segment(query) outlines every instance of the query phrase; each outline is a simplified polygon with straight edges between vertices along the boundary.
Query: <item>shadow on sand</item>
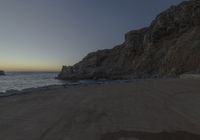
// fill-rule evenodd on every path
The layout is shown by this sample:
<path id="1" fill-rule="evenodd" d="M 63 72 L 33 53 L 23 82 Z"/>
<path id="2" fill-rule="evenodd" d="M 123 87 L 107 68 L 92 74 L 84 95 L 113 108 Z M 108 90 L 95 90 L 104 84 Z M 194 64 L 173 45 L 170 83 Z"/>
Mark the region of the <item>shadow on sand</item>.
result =
<path id="1" fill-rule="evenodd" d="M 117 132 L 107 133 L 101 136 L 101 140 L 200 140 L 200 135 L 195 134 L 187 132 L 182 131 L 170 132 L 166 132 L 154 133 L 146 132 L 128 131 L 121 131 Z"/>

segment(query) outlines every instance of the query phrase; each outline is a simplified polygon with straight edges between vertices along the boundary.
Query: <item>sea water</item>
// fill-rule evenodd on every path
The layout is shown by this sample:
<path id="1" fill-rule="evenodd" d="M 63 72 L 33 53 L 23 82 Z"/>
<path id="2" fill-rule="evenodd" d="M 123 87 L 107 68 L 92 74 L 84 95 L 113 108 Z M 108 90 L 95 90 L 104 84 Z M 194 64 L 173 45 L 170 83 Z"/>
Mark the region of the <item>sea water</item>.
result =
<path id="1" fill-rule="evenodd" d="M 9 72 L 4 76 L 0 76 L 0 93 L 3 92 L 5 92 L 11 90 L 21 90 L 29 88 L 34 88 L 46 86 L 53 85 L 61 85 L 65 83 L 64 81 L 59 80 L 55 78 L 58 74 L 57 72 Z"/>
<path id="2" fill-rule="evenodd" d="M 58 72 L 7 72 L 6 75 L 2 76 L 0 76 L 0 96 L 2 95 L 6 95 L 8 90 L 10 95 L 10 91 L 16 91 L 14 90 L 20 91 L 24 89 L 28 89 L 42 87 L 54 85 L 60 85 L 69 86 L 82 85 L 86 84 L 86 85 L 90 84 L 94 84 L 111 83 L 115 82 L 119 83 L 123 82 L 123 83 L 128 81 L 124 80 L 113 80 L 115 81 L 109 80 L 88 80 L 70 81 L 65 81 L 56 79 L 57 75 L 58 77 Z"/>

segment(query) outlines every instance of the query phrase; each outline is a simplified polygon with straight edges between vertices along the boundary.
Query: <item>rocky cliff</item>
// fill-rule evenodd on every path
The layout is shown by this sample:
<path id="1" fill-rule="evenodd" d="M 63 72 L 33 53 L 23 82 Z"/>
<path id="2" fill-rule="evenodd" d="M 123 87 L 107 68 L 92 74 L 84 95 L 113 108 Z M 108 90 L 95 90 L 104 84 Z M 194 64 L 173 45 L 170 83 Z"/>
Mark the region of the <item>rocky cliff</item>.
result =
<path id="1" fill-rule="evenodd" d="M 173 6 L 168 9 L 157 16 L 153 21 L 150 26 L 142 29 L 136 30 L 131 31 L 125 34 L 125 41 L 120 45 L 116 46 L 112 49 L 100 50 L 90 53 L 81 61 L 73 66 L 63 66 L 62 70 L 57 78 L 64 79 L 96 79 L 105 78 L 109 79 L 130 78 L 136 78 L 153 77 L 157 76 L 161 77 L 166 76 L 175 76 L 179 75 L 183 73 L 200 73 L 200 0 L 192 0 L 183 2 L 177 6 Z"/>

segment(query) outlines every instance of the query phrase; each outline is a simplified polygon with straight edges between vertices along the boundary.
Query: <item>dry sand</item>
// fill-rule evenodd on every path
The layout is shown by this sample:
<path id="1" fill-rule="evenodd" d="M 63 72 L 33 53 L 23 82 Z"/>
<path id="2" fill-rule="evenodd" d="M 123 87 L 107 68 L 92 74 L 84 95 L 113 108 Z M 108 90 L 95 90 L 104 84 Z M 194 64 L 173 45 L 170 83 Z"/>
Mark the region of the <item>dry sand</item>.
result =
<path id="1" fill-rule="evenodd" d="M 140 80 L 136 82 L 126 83 L 117 83 L 96 85 L 78 86 L 63 88 L 55 88 L 35 90 L 33 93 L 27 94 L 0 98 L 0 140 L 200 140 L 200 80 L 196 79 L 169 79 L 167 80 Z"/>

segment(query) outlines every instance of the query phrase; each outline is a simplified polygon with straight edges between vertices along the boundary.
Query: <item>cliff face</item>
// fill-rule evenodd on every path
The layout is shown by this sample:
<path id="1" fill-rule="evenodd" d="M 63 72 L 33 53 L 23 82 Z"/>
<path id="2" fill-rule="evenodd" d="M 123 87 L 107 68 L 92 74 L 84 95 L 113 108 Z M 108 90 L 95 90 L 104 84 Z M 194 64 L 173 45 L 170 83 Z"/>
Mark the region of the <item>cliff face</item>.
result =
<path id="1" fill-rule="evenodd" d="M 110 79 L 129 78 L 134 78 L 158 76 L 175 76 L 184 73 L 192 72 L 193 73 L 200 73 L 200 0 L 191 0 L 181 3 L 180 5 L 171 7 L 157 16 L 150 26 L 146 28 L 135 30 L 128 32 L 125 36 L 125 40 L 123 44 L 116 46 L 112 49 L 102 50 L 90 53 L 81 61 L 73 66 L 68 67 L 64 66 L 58 77 L 58 78 L 63 79 L 93 79 L 106 78 Z"/>

